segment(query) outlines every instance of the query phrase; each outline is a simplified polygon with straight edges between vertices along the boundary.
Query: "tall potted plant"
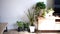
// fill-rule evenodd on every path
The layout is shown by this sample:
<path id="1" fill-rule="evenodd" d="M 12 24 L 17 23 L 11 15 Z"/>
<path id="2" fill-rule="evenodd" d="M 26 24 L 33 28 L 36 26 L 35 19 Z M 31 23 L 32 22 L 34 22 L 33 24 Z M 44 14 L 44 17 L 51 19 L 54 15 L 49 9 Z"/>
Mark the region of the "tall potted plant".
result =
<path id="1" fill-rule="evenodd" d="M 28 12 L 27 16 L 29 20 L 30 24 L 29 29 L 30 27 L 30 32 L 34 32 L 35 31 L 34 20 L 34 12 L 31 12 L 29 9 Z"/>

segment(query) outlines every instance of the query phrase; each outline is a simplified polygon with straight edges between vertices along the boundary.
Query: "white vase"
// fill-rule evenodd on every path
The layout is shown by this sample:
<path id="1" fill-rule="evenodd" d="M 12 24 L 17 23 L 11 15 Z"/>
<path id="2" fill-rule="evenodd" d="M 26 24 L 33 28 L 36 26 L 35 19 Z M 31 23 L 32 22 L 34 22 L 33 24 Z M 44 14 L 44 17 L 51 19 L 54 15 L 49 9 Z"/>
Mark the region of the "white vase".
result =
<path id="1" fill-rule="evenodd" d="M 30 32 L 35 32 L 35 26 L 29 26 L 30 30 Z"/>

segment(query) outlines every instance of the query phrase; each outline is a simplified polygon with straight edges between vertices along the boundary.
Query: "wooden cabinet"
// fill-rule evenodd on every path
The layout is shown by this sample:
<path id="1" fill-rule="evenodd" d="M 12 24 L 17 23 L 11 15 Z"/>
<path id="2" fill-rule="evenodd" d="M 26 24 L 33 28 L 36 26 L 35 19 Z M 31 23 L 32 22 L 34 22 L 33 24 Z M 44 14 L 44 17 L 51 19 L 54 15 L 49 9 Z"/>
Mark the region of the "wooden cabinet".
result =
<path id="1" fill-rule="evenodd" d="M 38 20 L 38 30 L 60 30 L 60 17 L 50 16 L 52 17 L 45 18 L 39 17 Z"/>
<path id="2" fill-rule="evenodd" d="M 0 34 L 3 34 L 4 30 L 7 26 L 7 23 L 0 23 Z"/>

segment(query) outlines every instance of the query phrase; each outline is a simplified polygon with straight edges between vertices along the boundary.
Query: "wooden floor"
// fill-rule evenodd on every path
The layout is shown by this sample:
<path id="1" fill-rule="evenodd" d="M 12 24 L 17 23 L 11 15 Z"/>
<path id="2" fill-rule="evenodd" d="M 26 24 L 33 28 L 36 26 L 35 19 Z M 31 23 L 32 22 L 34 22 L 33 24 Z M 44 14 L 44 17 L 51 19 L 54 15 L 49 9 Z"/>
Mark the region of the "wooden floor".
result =
<path id="1" fill-rule="evenodd" d="M 8 32 L 4 32 L 4 34 L 60 34 L 60 33 L 31 33 L 26 31 L 22 32 L 19 32 L 15 30 L 9 30 Z"/>

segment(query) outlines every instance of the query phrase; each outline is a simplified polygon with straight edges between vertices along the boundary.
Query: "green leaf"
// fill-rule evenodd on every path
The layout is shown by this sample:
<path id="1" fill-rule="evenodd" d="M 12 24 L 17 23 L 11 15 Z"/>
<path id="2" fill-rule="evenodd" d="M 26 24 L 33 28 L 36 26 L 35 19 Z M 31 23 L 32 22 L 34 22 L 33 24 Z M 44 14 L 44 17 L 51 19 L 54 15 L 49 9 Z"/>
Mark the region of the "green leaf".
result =
<path id="1" fill-rule="evenodd" d="M 18 28 L 19 27 L 23 27 L 23 22 L 21 21 L 17 21 Z"/>

